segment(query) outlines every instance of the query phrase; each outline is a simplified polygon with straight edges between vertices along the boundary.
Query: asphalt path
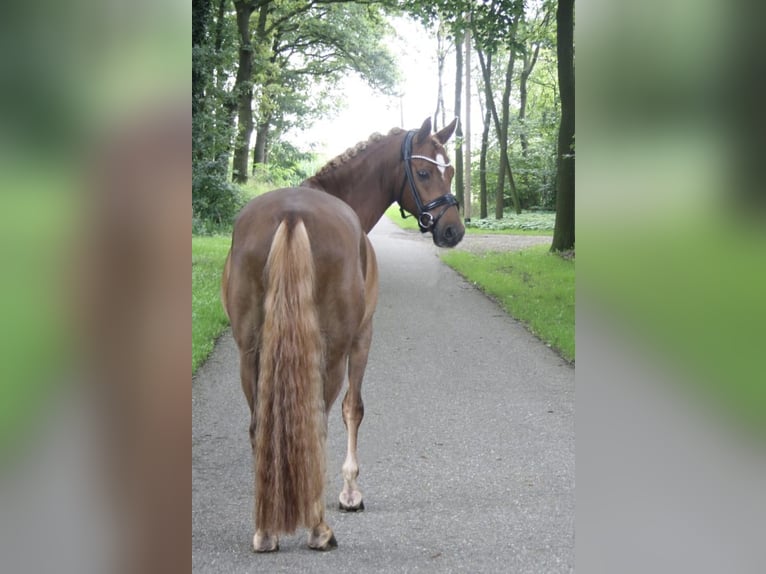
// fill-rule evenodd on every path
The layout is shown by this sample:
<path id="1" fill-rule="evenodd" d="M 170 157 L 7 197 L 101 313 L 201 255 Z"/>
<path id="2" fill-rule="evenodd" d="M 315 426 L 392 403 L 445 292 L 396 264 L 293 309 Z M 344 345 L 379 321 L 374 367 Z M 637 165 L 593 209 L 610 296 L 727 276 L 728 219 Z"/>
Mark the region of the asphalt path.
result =
<path id="1" fill-rule="evenodd" d="M 248 410 L 240 388 L 237 350 L 229 332 L 222 336 L 209 360 L 200 368 L 192 383 L 192 571 L 201 573 L 256 572 L 377 572 L 569 572 L 574 570 L 575 451 L 574 428 L 574 368 L 529 333 L 496 304 L 441 262 L 430 238 L 402 231 L 384 217 L 371 234 L 380 267 L 380 298 L 374 321 L 373 343 L 362 390 L 366 414 L 359 433 L 360 488 L 364 495 L 365 511 L 345 514 L 337 509 L 346 439 L 338 399 L 330 415 L 328 439 L 327 521 L 334 530 L 340 547 L 324 554 L 307 549 L 305 531 L 280 538 L 280 552 L 264 555 L 252 553 L 252 467 L 248 436 Z"/>

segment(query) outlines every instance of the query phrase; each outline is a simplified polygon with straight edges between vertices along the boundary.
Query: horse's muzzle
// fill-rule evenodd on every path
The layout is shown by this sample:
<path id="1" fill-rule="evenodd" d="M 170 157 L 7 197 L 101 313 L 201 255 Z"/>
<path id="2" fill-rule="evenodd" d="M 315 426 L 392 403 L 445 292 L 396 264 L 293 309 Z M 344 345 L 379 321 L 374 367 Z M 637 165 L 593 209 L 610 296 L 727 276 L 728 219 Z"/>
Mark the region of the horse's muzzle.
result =
<path id="1" fill-rule="evenodd" d="M 464 227 L 453 224 L 445 224 L 441 225 L 437 225 L 433 232 L 433 240 L 436 245 L 440 247 L 453 247 L 461 241 L 464 235 L 465 231 Z"/>

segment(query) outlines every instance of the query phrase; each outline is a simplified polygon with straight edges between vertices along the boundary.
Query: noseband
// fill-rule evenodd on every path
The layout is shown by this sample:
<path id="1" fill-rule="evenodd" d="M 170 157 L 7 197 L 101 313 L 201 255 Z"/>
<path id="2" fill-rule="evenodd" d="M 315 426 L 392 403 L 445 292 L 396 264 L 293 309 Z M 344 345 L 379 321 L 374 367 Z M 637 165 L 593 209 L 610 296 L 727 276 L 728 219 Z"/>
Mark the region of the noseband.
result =
<path id="1" fill-rule="evenodd" d="M 417 220 L 421 233 L 432 231 L 443 214 L 453 205 L 459 209 L 459 204 L 455 196 L 450 193 L 445 194 L 424 205 L 418 191 L 412 174 L 411 161 L 413 158 L 423 159 L 434 163 L 438 163 L 430 158 L 422 156 L 412 156 L 412 141 L 414 136 L 419 130 L 412 130 L 407 133 L 402 144 L 402 157 L 404 162 L 405 174 L 405 179 L 402 185 L 398 200 L 400 207 L 400 213 L 403 218 L 407 217 L 402 206 L 402 198 L 405 186 L 408 182 L 418 210 Z M 429 211 L 441 206 L 445 206 L 435 218 Z"/>

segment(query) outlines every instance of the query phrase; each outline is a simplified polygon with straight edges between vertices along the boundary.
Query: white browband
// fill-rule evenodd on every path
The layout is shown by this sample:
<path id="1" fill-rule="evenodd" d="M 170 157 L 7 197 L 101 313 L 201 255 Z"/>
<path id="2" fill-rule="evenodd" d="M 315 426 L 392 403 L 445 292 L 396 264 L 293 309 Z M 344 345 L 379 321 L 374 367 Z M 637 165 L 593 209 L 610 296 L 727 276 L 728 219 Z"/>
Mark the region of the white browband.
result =
<path id="1" fill-rule="evenodd" d="M 412 159 L 420 159 L 425 160 L 438 166 L 444 168 L 448 167 L 450 164 L 449 162 L 445 163 L 435 160 L 426 156 L 417 155 L 413 155 L 409 157 Z"/>

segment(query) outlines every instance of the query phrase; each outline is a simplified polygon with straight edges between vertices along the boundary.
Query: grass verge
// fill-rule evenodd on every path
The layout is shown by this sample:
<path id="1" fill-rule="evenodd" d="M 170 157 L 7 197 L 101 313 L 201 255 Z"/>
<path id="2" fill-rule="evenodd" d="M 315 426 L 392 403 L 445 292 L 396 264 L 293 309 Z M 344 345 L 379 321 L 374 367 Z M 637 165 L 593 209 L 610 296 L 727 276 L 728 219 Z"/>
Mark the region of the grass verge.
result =
<path id="1" fill-rule="evenodd" d="M 555 221 L 555 214 L 549 213 L 530 213 L 518 215 L 511 215 L 499 221 L 493 219 L 473 220 L 466 224 L 466 233 L 483 235 L 492 234 L 537 235 L 552 235 L 553 225 Z M 409 216 L 404 220 L 401 216 L 398 203 L 394 203 L 387 210 L 385 214 L 393 222 L 401 228 L 407 230 L 419 230 L 416 218 Z"/>
<path id="2" fill-rule="evenodd" d="M 194 374 L 199 366 L 208 356 L 212 350 L 216 339 L 228 325 L 228 320 L 224 312 L 220 299 L 220 288 L 221 274 L 231 241 L 230 237 L 221 236 L 197 237 L 192 236 L 192 374 Z"/>
<path id="3" fill-rule="evenodd" d="M 557 351 L 568 361 L 574 361 L 575 351 L 575 265 L 574 260 L 567 260 L 549 252 L 547 246 L 538 246 L 516 252 L 490 253 L 477 255 L 459 251 L 453 251 L 443 254 L 442 258 L 446 263 L 499 302 L 508 313 L 525 324 L 530 331 Z"/>

